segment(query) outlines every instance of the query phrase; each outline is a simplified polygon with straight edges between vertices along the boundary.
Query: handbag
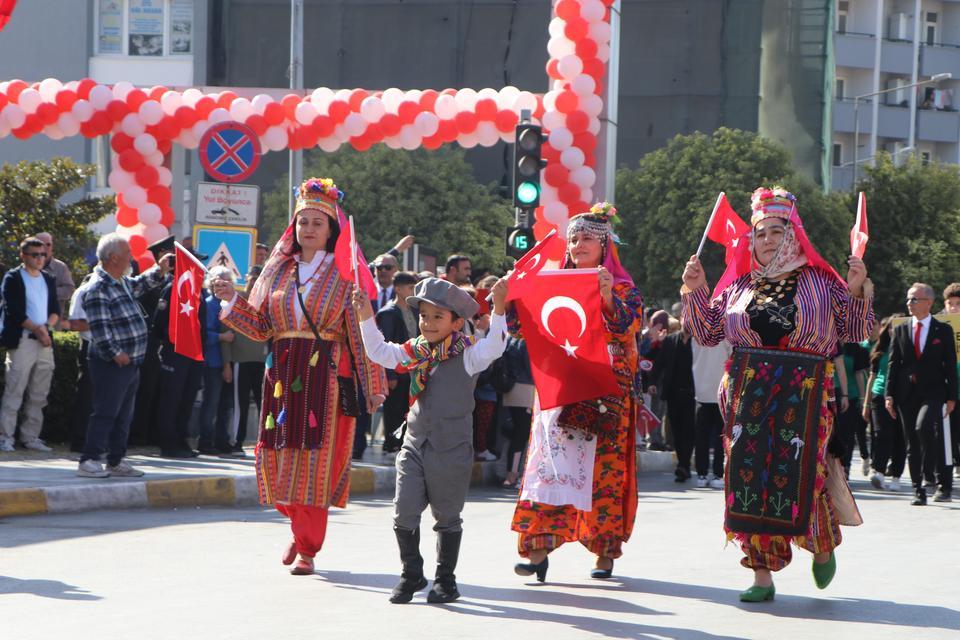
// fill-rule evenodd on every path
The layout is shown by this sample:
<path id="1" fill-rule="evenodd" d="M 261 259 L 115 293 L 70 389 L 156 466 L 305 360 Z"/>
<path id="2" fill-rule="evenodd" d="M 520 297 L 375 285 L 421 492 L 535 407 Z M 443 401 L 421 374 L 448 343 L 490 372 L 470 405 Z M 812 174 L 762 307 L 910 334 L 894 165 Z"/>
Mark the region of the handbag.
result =
<path id="1" fill-rule="evenodd" d="M 557 420 L 558 426 L 567 429 L 576 429 L 598 437 L 613 437 L 619 427 L 623 410 L 622 398 L 614 396 L 602 396 L 597 398 L 564 405 Z"/>

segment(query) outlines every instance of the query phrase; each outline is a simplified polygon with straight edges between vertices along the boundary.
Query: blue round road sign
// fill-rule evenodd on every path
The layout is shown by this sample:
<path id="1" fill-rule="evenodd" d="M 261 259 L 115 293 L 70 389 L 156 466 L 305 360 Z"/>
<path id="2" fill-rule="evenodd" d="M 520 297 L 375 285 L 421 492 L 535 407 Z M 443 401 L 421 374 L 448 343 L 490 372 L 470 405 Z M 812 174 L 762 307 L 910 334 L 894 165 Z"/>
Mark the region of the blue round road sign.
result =
<path id="1" fill-rule="evenodd" d="M 259 138 L 251 128 L 244 124 L 236 122 L 222 122 L 210 127 L 200 140 L 199 149 L 201 163 L 206 173 L 216 180 L 222 182 L 234 183 L 243 181 L 253 174 L 259 164 L 261 152 Z"/>

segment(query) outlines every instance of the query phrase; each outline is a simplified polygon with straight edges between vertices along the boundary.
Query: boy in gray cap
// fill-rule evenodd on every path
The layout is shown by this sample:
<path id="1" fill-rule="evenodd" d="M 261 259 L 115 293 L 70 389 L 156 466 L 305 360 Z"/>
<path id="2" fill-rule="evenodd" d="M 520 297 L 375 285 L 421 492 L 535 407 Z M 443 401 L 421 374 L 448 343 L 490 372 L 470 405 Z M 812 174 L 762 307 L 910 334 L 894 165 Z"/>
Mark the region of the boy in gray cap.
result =
<path id="1" fill-rule="evenodd" d="M 479 305 L 471 295 L 449 282 L 436 278 L 429 278 L 417 283 L 413 296 L 406 298 L 407 303 L 418 310 L 421 335 L 402 344 L 386 343 L 374 320 L 371 304 L 362 290 L 356 289 L 352 300 L 358 312 L 365 350 L 370 360 L 387 368 L 411 374 L 410 409 L 402 448 L 396 459 L 397 475 L 394 526 L 403 567 L 400 581 L 393 590 L 390 601 L 394 603 L 408 603 L 416 592 L 427 586 L 419 546 L 421 513 L 429 505 L 437 522 L 434 528 L 438 535 L 436 572 L 434 585 L 427 598 L 429 602 L 446 603 L 459 598 L 454 572 L 457 563 L 462 533 L 461 513 L 471 478 L 473 461 L 472 420 L 475 387 L 478 375 L 503 354 L 507 328 L 504 315 L 507 284 L 503 278 L 492 288 L 493 312 L 488 335 L 480 340 L 460 333 L 466 320 L 478 313 Z"/>

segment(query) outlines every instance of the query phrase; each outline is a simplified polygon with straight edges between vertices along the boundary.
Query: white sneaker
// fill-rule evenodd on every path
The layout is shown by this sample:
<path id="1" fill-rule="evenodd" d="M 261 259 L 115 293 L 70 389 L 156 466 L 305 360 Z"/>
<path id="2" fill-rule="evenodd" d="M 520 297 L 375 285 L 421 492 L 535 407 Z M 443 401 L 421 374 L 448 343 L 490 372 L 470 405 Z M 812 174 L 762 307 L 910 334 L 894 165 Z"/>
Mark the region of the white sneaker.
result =
<path id="1" fill-rule="evenodd" d="M 894 492 L 900 491 L 900 478 L 890 478 L 888 482 L 888 490 Z"/>
<path id="2" fill-rule="evenodd" d="M 2 439 L 0 442 L 0 452 L 15 452 L 15 446 L 13 441 L 6 439 Z"/>
<path id="3" fill-rule="evenodd" d="M 862 463 L 862 472 L 865 477 L 870 476 L 870 458 L 863 458 Z"/>
<path id="4" fill-rule="evenodd" d="M 51 452 L 53 449 L 45 444 L 41 439 L 37 439 L 32 441 L 23 443 L 24 447 L 29 450 L 41 452 Z"/>
<path id="5" fill-rule="evenodd" d="M 877 489 L 882 489 L 884 484 L 884 476 L 880 472 L 876 471 L 870 476 L 870 482 L 873 487 Z"/>
<path id="6" fill-rule="evenodd" d="M 140 477 L 144 476 L 144 472 L 133 467 L 126 460 L 122 460 L 116 465 L 107 465 L 107 472 L 111 475 L 117 477 Z"/>
<path id="7" fill-rule="evenodd" d="M 497 456 L 492 453 L 488 450 L 484 450 L 486 451 L 481 452 L 476 456 L 478 460 L 483 461 L 493 461 L 497 460 Z"/>
<path id="8" fill-rule="evenodd" d="M 101 463 L 92 459 L 88 459 L 80 463 L 76 474 L 78 477 L 99 478 L 106 478 L 110 476 L 110 472 L 104 469 Z"/>
<path id="9" fill-rule="evenodd" d="M 696 483 L 696 488 L 708 488 L 708 480 L 706 476 L 698 476 Z"/>
<path id="10" fill-rule="evenodd" d="M 722 477 L 713 477 L 709 482 L 709 487 L 715 489 L 725 489 L 724 481 Z"/>

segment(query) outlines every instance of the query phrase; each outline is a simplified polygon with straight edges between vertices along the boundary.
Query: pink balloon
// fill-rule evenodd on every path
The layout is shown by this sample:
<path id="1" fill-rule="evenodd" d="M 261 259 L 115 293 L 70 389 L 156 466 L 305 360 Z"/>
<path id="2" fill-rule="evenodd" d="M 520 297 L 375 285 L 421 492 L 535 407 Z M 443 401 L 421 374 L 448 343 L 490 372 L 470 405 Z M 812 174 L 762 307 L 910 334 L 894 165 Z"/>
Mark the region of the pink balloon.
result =
<path id="1" fill-rule="evenodd" d="M 27 115 L 35 113 L 38 106 L 42 103 L 43 99 L 38 91 L 32 88 L 27 88 L 22 91 L 18 99 L 18 104 Z"/>
<path id="2" fill-rule="evenodd" d="M 164 115 L 163 111 L 159 103 L 153 100 L 146 100 L 140 106 L 138 112 L 142 121 L 147 125 L 150 126 L 158 124 L 162 119 Z"/>
<path id="3" fill-rule="evenodd" d="M 58 125 L 62 132 L 63 131 L 65 136 L 70 137 L 77 135 L 80 131 L 80 122 L 69 112 L 61 114 L 58 120 Z"/>
<path id="4" fill-rule="evenodd" d="M 71 108 L 72 115 L 81 123 L 89 121 L 93 115 L 95 110 L 92 104 L 85 100 L 78 100 Z"/>
<path id="5" fill-rule="evenodd" d="M 561 127 L 562 128 L 550 129 L 549 132 L 549 142 L 552 147 L 558 151 L 562 151 L 570 147 L 573 143 L 573 134 L 568 129 Z"/>
<path id="6" fill-rule="evenodd" d="M 596 81 L 591 76 L 584 74 L 575 76 L 571 81 L 571 89 L 577 94 L 582 97 L 594 94 L 596 89 Z"/>
<path id="7" fill-rule="evenodd" d="M 433 135 L 437 132 L 439 125 L 439 118 L 432 113 L 426 112 L 422 112 L 417 115 L 414 124 L 419 134 L 423 137 L 428 137 Z"/>
<path id="8" fill-rule="evenodd" d="M 578 147 L 571 147 L 561 152 L 560 157 L 561 164 L 565 167 L 571 170 L 575 169 L 583 165 L 585 160 L 584 154 Z"/>
<path id="9" fill-rule="evenodd" d="M 113 100 L 113 93 L 109 88 L 103 85 L 97 85 L 91 89 L 89 96 L 89 101 L 94 108 L 98 110 L 104 110 L 111 100 Z"/>
<path id="10" fill-rule="evenodd" d="M 561 75 L 568 80 L 570 80 L 580 75 L 583 71 L 583 64 L 579 57 L 574 53 L 559 58 L 557 67 Z"/>
<path id="11" fill-rule="evenodd" d="M 582 188 L 589 188 L 593 186 L 596 179 L 596 175 L 594 170 L 587 166 L 580 166 L 570 172 L 569 181 Z M 589 201 L 589 199 L 584 199 L 584 201 Z"/>
<path id="12" fill-rule="evenodd" d="M 160 222 L 162 216 L 162 212 L 159 206 L 153 203 L 148 203 L 138 208 L 138 218 L 141 223 L 149 227 Z"/>
<path id="13" fill-rule="evenodd" d="M 143 133 L 136 136 L 133 143 L 134 149 L 142 155 L 148 156 L 157 151 L 157 141 L 155 137 L 147 133 Z"/>
<path id="14" fill-rule="evenodd" d="M 135 184 L 132 184 L 122 191 L 124 201 L 129 207 L 138 209 L 142 206 L 147 203 L 147 192 L 141 187 Z"/>
<path id="15" fill-rule="evenodd" d="M 2 116 L 11 129 L 17 129 L 23 126 L 26 119 L 26 115 L 21 107 L 15 104 L 6 104 L 0 112 Z"/>
<path id="16" fill-rule="evenodd" d="M 158 166 L 157 169 L 159 175 L 158 182 L 161 186 L 169 187 L 172 183 L 172 172 L 164 166 Z"/>
<path id="17" fill-rule="evenodd" d="M 108 176 L 108 184 L 113 191 L 118 193 L 125 192 L 128 188 L 134 184 L 134 175 L 118 167 L 114 167 Z"/>
<path id="18" fill-rule="evenodd" d="M 154 167 L 158 167 L 162 165 L 164 160 L 164 156 L 162 152 L 158 151 L 154 151 L 154 152 L 145 156 L 144 160 L 146 164 Z"/>
<path id="19" fill-rule="evenodd" d="M 122 119 L 120 127 L 122 132 L 131 137 L 135 138 L 143 134 L 146 130 L 146 126 L 137 113 L 129 113 Z"/>

